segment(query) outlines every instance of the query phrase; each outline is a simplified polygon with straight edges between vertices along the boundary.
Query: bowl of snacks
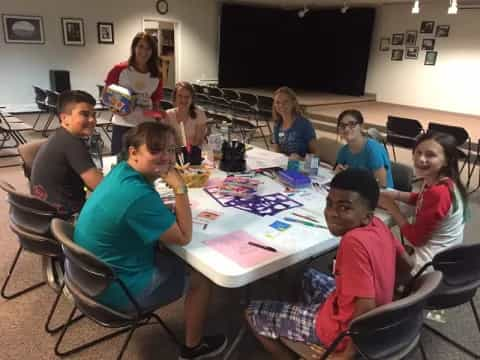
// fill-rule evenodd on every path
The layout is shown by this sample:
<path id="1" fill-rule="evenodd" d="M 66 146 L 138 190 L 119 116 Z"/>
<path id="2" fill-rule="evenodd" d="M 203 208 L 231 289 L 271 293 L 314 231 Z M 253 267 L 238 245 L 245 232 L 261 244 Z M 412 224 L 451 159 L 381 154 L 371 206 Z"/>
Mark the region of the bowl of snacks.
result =
<path id="1" fill-rule="evenodd" d="M 207 183 L 210 176 L 210 171 L 202 167 L 198 166 L 190 166 L 188 165 L 183 167 L 179 167 L 180 173 L 184 180 L 187 187 L 191 188 L 195 188 L 204 187 Z"/>

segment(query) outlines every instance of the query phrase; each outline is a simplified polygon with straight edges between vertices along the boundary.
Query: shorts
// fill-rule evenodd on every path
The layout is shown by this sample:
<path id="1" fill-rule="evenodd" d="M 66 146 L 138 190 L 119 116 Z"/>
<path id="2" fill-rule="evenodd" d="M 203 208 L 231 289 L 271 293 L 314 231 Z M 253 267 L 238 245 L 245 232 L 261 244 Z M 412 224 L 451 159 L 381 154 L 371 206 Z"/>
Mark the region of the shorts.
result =
<path id="1" fill-rule="evenodd" d="M 186 269 L 186 266 L 182 259 L 170 252 L 162 250 L 157 252 L 155 261 L 156 263 L 156 268 L 153 274 L 149 286 L 134 297 L 142 309 L 155 309 L 173 302 L 184 296 L 189 286 L 189 275 Z"/>
<path id="2" fill-rule="evenodd" d="M 302 280 L 302 302 L 298 303 L 292 303 L 277 301 L 254 301 L 250 303 L 247 309 L 247 316 L 255 332 L 263 336 L 274 339 L 281 337 L 287 338 L 294 341 L 322 345 L 321 341 L 316 334 L 315 320 L 319 308 L 325 301 L 329 295 L 335 288 L 335 282 L 334 278 L 315 269 L 310 268 L 304 274 Z"/>

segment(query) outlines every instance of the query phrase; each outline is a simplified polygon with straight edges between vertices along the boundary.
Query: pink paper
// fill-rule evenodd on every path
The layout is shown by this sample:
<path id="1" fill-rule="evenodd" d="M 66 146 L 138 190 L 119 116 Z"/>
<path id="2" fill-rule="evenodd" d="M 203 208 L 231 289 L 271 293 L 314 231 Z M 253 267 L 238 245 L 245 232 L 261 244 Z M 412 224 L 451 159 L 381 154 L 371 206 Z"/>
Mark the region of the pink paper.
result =
<path id="1" fill-rule="evenodd" d="M 204 241 L 205 244 L 213 248 L 239 265 L 244 268 L 249 268 L 279 256 L 280 252 L 274 252 L 262 249 L 248 244 L 249 241 L 254 242 L 258 244 L 267 246 L 256 239 L 247 233 L 241 230 L 239 230 L 216 238 Z"/>
<path id="2" fill-rule="evenodd" d="M 216 186 L 220 186 L 223 182 L 224 179 L 222 178 L 212 178 L 210 179 L 209 179 L 206 185 L 207 187 Z"/>

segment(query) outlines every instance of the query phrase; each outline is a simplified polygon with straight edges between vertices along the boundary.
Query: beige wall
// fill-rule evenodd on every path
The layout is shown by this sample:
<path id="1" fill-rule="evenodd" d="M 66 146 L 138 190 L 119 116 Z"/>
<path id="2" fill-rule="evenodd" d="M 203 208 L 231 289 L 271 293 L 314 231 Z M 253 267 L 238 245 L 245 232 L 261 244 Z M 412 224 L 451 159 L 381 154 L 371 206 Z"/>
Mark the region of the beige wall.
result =
<path id="1" fill-rule="evenodd" d="M 480 79 L 480 10 L 459 10 L 458 15 L 447 15 L 447 9 L 448 1 L 438 0 L 423 4 L 419 15 L 411 15 L 411 4 L 384 5 L 378 8 L 367 77 L 366 92 L 376 94 L 378 101 L 429 108 L 462 113 L 480 115 L 480 93 L 479 89 Z M 439 24 L 451 25 L 449 37 L 436 39 L 435 49 L 438 53 L 436 66 L 424 66 L 425 51 L 420 50 L 418 60 L 390 61 L 391 52 L 379 52 L 379 42 L 381 37 L 386 37 L 412 29 L 420 30 L 420 23 L 425 20 L 432 20 Z M 421 42 L 424 34 L 419 34 L 416 45 L 421 47 Z"/>
<path id="2" fill-rule="evenodd" d="M 144 18 L 153 18 L 161 20 L 162 16 L 155 12 L 155 0 L 138 0 L 134 1 L 122 0 L 111 1 L 91 0 L 74 1 L 70 0 L 3 0 L 0 7 L 0 12 L 5 14 L 36 15 L 43 17 L 44 28 L 46 43 L 42 45 L 12 44 L 5 44 L 2 27 L 2 38 L 0 42 L 0 104 L 24 104 L 34 102 L 32 84 L 49 88 L 49 69 L 70 70 L 72 88 L 87 90 L 93 94 L 97 94 L 96 84 L 102 83 L 109 69 L 115 64 L 128 58 L 131 40 L 135 33 L 142 30 L 142 22 Z M 191 81 L 203 78 L 217 78 L 217 58 L 218 6 L 215 0 L 169 0 L 169 13 L 162 18 L 179 23 L 179 41 L 178 45 L 179 67 L 179 79 Z M 60 17 L 73 17 L 84 18 L 86 47 L 64 46 L 60 22 Z M 97 44 L 97 22 L 114 22 L 115 45 Z"/>

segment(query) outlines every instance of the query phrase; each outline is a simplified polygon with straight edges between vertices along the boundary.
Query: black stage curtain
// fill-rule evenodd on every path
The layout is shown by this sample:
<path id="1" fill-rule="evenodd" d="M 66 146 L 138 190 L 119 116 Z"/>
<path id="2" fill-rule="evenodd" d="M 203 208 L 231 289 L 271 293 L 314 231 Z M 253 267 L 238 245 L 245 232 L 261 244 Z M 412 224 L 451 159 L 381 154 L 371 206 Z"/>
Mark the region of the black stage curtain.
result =
<path id="1" fill-rule="evenodd" d="M 364 94 L 365 83 L 375 14 L 375 8 L 354 8 L 343 14 L 337 9 L 310 10 L 303 19 L 298 17 L 298 11 L 224 4 L 222 8 L 221 19 L 219 67 L 219 86 L 224 87 L 275 87 L 285 85 L 298 89 L 312 90 L 359 96 Z"/>

